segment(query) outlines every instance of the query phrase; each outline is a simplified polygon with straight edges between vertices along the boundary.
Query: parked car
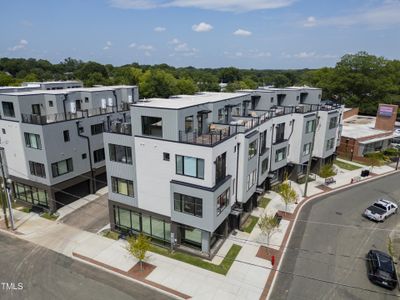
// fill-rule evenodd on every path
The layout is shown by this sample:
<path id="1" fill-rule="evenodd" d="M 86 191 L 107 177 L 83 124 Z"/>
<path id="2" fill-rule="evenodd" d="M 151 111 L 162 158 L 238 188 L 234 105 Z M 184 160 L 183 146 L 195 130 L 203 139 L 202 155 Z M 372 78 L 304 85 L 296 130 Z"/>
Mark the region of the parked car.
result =
<path id="1" fill-rule="evenodd" d="M 367 273 L 369 280 L 375 284 L 379 285 L 388 289 L 394 289 L 397 285 L 397 278 L 395 266 L 392 258 L 387 254 L 383 252 L 376 250 L 370 250 L 367 255 Z"/>
<path id="2" fill-rule="evenodd" d="M 364 216 L 372 220 L 382 222 L 391 215 L 397 213 L 398 211 L 398 205 L 388 200 L 382 199 L 380 199 L 377 201 L 372 205 L 367 208 L 364 213 Z"/>

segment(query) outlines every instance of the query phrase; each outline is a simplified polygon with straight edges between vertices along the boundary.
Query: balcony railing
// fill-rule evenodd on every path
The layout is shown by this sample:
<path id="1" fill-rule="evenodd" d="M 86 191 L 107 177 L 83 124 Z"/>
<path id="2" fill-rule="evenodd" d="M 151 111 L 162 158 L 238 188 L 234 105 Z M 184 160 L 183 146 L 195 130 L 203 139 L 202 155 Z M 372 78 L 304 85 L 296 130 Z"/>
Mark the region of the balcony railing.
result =
<path id="1" fill-rule="evenodd" d="M 108 131 L 106 132 L 117 134 L 128 135 L 132 135 L 132 126 L 130 123 L 124 122 L 126 123 L 120 122 L 115 121 L 111 123 L 111 126 L 110 126 Z"/>
<path id="2" fill-rule="evenodd" d="M 222 129 L 212 129 L 207 133 L 200 133 L 196 131 L 187 132 L 179 131 L 179 141 L 186 143 L 204 145 L 208 145 L 212 146 L 234 135 L 239 132 L 238 126 L 232 126 L 228 125 Z"/>

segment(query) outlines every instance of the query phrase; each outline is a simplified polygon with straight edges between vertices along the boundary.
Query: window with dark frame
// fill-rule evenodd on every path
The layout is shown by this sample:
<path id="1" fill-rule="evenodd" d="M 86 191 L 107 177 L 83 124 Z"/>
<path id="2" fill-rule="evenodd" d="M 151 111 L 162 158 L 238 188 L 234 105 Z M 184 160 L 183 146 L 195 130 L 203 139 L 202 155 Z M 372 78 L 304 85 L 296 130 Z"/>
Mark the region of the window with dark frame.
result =
<path id="1" fill-rule="evenodd" d="M 202 199 L 178 193 L 174 193 L 174 210 L 176 211 L 202 218 Z"/>
<path id="2" fill-rule="evenodd" d="M 249 160 L 255 156 L 256 156 L 257 152 L 257 140 L 255 140 L 249 144 L 248 151 L 248 160 Z"/>
<path id="3" fill-rule="evenodd" d="M 83 98 L 85 99 L 85 103 L 88 103 L 89 102 L 89 98 L 87 97 Z"/>
<path id="4" fill-rule="evenodd" d="M 69 142 L 70 140 L 69 130 L 64 130 L 63 132 L 64 142 Z"/>
<path id="5" fill-rule="evenodd" d="M 40 135 L 31 133 L 26 133 L 25 131 L 24 135 L 25 139 L 25 143 L 26 147 L 41 150 L 42 148 L 42 147 Z"/>
<path id="6" fill-rule="evenodd" d="M 134 197 L 134 192 L 133 181 L 116 177 L 111 177 L 112 185 L 112 190 L 115 194 L 116 193 L 131 197 Z"/>
<path id="7" fill-rule="evenodd" d="M 87 158 L 87 154 L 85 153 L 82 154 L 82 159 L 86 159 Z"/>
<path id="8" fill-rule="evenodd" d="M 193 130 L 193 115 L 185 117 L 185 131 L 186 133 L 194 131 Z"/>
<path id="9" fill-rule="evenodd" d="M 132 157 L 132 151 L 131 147 L 113 144 L 109 144 L 109 151 L 110 159 L 111 161 L 123 163 L 128 164 L 133 164 Z"/>
<path id="10" fill-rule="evenodd" d="M 97 123 L 99 124 L 95 124 L 91 125 L 91 135 L 95 135 L 100 134 L 104 132 L 104 123 Z"/>
<path id="11" fill-rule="evenodd" d="M 287 150 L 285 146 L 284 148 L 283 148 L 276 150 L 275 157 L 275 162 L 278 162 L 284 160 L 286 158 L 286 154 Z"/>
<path id="12" fill-rule="evenodd" d="M 142 134 L 145 135 L 158 137 L 162 137 L 163 136 L 162 127 L 162 118 L 158 117 L 141 116 L 142 126 Z"/>
<path id="13" fill-rule="evenodd" d="M 51 164 L 53 177 L 57 177 L 71 172 L 73 171 L 73 167 L 72 158 L 71 158 L 64 160 L 54 163 Z"/>
<path id="14" fill-rule="evenodd" d="M 176 155 L 176 174 L 202 179 L 204 179 L 204 159 L 197 158 L 191 157 L 186 156 Z"/>
<path id="15" fill-rule="evenodd" d="M 48 103 L 49 107 L 53 107 L 54 106 L 53 101 L 49 100 L 51 101 L 48 101 Z"/>
<path id="16" fill-rule="evenodd" d="M 306 129 L 305 133 L 308 134 L 306 133 L 310 133 L 314 132 L 315 128 L 316 120 L 314 119 L 315 120 L 310 120 L 306 122 Z"/>
<path id="17" fill-rule="evenodd" d="M 15 114 L 13 102 L 2 102 L 3 114 L 4 116 L 9 117 L 15 117 Z"/>
<path id="18" fill-rule="evenodd" d="M 103 148 L 93 151 L 94 161 L 94 163 L 97 163 L 105 160 L 105 152 L 104 148 Z"/>
<path id="19" fill-rule="evenodd" d="M 170 161 L 170 154 L 165 152 L 163 152 L 163 160 L 166 161 Z"/>
<path id="20" fill-rule="evenodd" d="M 44 164 L 36 162 L 30 161 L 29 162 L 30 174 L 36 176 L 44 178 L 46 178 L 46 175 L 45 168 Z"/>
<path id="21" fill-rule="evenodd" d="M 329 129 L 332 129 L 337 127 L 338 121 L 338 117 L 336 116 L 331 118 L 330 117 L 329 125 Z"/>
<path id="22" fill-rule="evenodd" d="M 218 195 L 216 206 L 217 204 L 216 212 L 217 210 L 217 216 L 220 215 L 223 210 L 228 206 L 230 197 L 230 188 L 227 188 L 219 197 Z"/>
<path id="23" fill-rule="evenodd" d="M 263 174 L 267 171 L 268 167 L 269 159 L 268 157 L 266 158 L 262 161 L 261 172 Z"/>

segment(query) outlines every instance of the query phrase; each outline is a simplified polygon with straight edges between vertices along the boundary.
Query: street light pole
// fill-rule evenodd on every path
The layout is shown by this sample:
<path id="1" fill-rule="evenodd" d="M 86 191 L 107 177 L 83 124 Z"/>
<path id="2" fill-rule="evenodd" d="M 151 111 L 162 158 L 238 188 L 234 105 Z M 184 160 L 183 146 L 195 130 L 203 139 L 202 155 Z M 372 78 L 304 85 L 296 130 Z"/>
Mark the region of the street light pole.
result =
<path id="1" fill-rule="evenodd" d="M 7 230 L 9 227 L 9 225 L 7 215 L 7 201 L 5 197 L 8 197 L 6 187 L 7 182 L 6 181 L 4 169 L 3 164 L 3 156 L 4 148 L 0 148 L 0 170 L 2 178 L 3 197 L 1 197 L 2 199 L 2 204 L 4 217 L 5 223 Z"/>
<path id="2" fill-rule="evenodd" d="M 307 165 L 307 170 L 306 175 L 304 192 L 303 196 L 306 197 L 307 197 L 307 192 L 309 179 L 309 175 L 310 173 L 312 160 L 314 147 L 315 142 L 316 132 L 319 122 L 319 105 L 317 111 L 316 115 L 315 124 L 313 132 L 312 141 L 310 151 L 310 156 Z"/>

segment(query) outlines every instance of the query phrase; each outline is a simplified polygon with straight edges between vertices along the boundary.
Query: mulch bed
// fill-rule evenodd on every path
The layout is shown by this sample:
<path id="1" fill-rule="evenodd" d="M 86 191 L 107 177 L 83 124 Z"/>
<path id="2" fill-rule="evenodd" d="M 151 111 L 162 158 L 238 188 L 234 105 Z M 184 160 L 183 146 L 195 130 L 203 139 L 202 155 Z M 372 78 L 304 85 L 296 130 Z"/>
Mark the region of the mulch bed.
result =
<path id="1" fill-rule="evenodd" d="M 144 279 L 157 267 L 153 265 L 145 262 L 142 263 L 143 270 L 141 267 L 140 263 L 139 262 L 127 272 L 129 276 L 130 276 L 137 279 Z"/>
<path id="2" fill-rule="evenodd" d="M 334 190 L 333 189 L 325 185 L 319 185 L 315 187 L 317 188 L 327 192 L 328 191 Z"/>
<path id="3" fill-rule="evenodd" d="M 256 257 L 261 258 L 266 260 L 271 261 L 273 255 L 274 257 L 275 255 L 275 262 L 277 262 L 281 253 L 281 251 L 271 248 L 263 246 L 260 246 L 256 255 Z"/>
<path id="4" fill-rule="evenodd" d="M 293 216 L 295 216 L 291 213 L 279 210 L 278 211 L 276 214 L 282 217 L 283 221 L 284 220 L 290 221 L 293 220 Z"/>

